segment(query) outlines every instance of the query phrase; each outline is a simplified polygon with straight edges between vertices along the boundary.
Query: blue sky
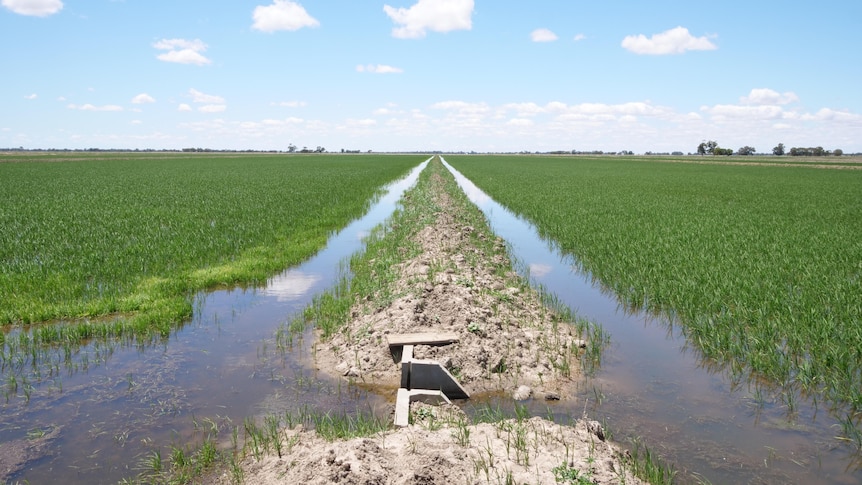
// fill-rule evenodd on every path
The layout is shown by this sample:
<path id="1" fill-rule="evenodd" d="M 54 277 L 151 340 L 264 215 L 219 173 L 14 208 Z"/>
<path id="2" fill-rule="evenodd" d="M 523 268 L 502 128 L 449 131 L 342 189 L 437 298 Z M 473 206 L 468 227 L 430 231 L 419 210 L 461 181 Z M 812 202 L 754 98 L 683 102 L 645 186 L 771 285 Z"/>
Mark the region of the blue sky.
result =
<path id="1" fill-rule="evenodd" d="M 227 2 L 187 0 L 0 0 L 0 60 L 3 70 L 0 92 L 0 147 L 51 148 L 186 148 L 285 150 L 290 143 L 311 148 L 388 151 L 409 150 L 541 151 L 572 150 L 694 151 L 702 140 L 711 140 L 734 150 L 746 144 L 767 153 L 778 143 L 862 152 L 862 38 L 857 34 L 862 2 L 705 1 L 437 0 L 234 0 Z"/>

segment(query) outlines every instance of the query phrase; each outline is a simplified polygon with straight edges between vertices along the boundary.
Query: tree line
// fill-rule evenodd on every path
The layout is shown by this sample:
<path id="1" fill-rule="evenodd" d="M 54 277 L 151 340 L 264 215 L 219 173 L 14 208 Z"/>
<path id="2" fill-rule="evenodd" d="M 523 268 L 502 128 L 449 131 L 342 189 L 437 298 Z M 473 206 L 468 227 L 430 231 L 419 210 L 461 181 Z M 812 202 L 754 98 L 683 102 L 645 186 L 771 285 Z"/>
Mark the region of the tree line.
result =
<path id="1" fill-rule="evenodd" d="M 827 150 L 820 146 L 816 147 L 792 147 L 787 151 L 783 142 L 772 148 L 772 154 L 778 156 L 788 155 L 793 156 L 842 156 L 844 151 L 840 149 Z M 740 147 L 735 153 L 733 149 L 719 147 L 718 143 L 713 140 L 708 140 L 700 143 L 697 148 L 697 155 L 723 155 L 727 156 L 732 155 L 750 156 L 756 154 L 756 148 L 749 146 Z"/>

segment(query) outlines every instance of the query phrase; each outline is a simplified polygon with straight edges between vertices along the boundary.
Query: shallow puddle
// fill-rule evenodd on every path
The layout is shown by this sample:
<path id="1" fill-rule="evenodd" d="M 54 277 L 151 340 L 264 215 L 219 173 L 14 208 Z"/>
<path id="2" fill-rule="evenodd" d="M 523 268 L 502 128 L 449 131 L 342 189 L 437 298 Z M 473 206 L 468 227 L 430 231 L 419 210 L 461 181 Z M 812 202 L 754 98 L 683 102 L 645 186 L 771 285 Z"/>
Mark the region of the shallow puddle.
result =
<path id="1" fill-rule="evenodd" d="M 312 333 L 293 338 L 276 338 L 280 327 L 309 304 L 313 296 L 332 286 L 341 273 L 341 262 L 363 247 L 362 238 L 393 213 L 403 192 L 415 183 L 427 160 L 402 180 L 391 184 L 365 215 L 331 237 L 326 247 L 306 262 L 271 279 L 264 288 L 236 289 L 199 294 L 194 303 L 194 317 L 165 340 L 144 346 L 98 342 L 67 353 L 61 348 L 49 349 L 37 357 L 26 356 L 19 362 L 4 362 L 0 416 L 0 443 L 9 443 L 22 449 L 17 455 L 27 458 L 25 469 L 4 475 L 7 470 L 0 466 L 0 481 L 40 483 L 113 483 L 152 469 L 153 458 L 157 452 L 166 467 L 170 461 L 171 445 L 182 448 L 217 431 L 222 446 L 229 447 L 232 427 L 242 427 L 245 417 L 300 410 L 306 407 L 347 412 L 376 410 L 385 400 L 368 391 L 317 375 L 310 364 Z M 50 446 L 37 446 L 46 436 L 51 438 Z"/>
<path id="2" fill-rule="evenodd" d="M 616 298 L 587 275 L 580 273 L 572 257 L 561 254 L 552 242 L 542 240 L 533 226 L 497 203 L 447 164 L 464 192 L 486 215 L 493 231 L 510 245 L 513 255 L 529 273 L 530 277 L 583 317 L 602 325 L 611 335 L 611 346 L 604 352 L 600 369 L 584 382 L 575 401 L 555 403 L 531 402 L 531 411 L 538 415 L 579 416 L 585 410 L 592 418 L 605 422 L 618 442 L 641 436 L 647 445 L 674 465 L 682 482 L 705 480 L 714 483 L 862 483 L 862 464 L 856 448 L 835 438 L 841 435 L 841 423 L 824 408 L 818 410 L 812 400 L 797 395 L 782 398 L 779 392 L 753 383 L 733 381 L 721 367 L 702 359 L 698 352 L 688 347 L 680 331 L 665 318 L 621 307 Z"/>

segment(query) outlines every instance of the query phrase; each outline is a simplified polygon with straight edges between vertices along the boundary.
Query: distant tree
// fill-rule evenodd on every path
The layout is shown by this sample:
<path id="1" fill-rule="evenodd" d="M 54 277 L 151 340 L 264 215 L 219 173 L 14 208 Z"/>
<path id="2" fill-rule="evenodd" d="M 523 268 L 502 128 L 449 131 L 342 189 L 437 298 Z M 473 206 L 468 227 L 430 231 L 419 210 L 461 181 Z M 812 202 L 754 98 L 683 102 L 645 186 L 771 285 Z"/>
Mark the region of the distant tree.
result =
<path id="1" fill-rule="evenodd" d="M 841 149 L 836 149 L 831 153 L 835 156 L 839 156 L 839 157 L 843 155 L 843 150 Z"/>
<path id="2" fill-rule="evenodd" d="M 785 147 L 783 143 L 779 143 L 778 145 L 774 147 L 772 151 L 774 155 L 779 156 L 783 156 L 785 153 Z"/>
<path id="3" fill-rule="evenodd" d="M 713 155 L 715 154 L 715 150 L 718 146 L 717 142 L 712 140 L 708 140 L 710 141 L 700 143 L 697 149 L 697 153 L 700 155 L 710 154 Z"/>
<path id="4" fill-rule="evenodd" d="M 323 153 L 326 151 L 324 147 L 320 146 L 317 146 L 315 150 L 313 150 L 317 153 Z"/>
<path id="5" fill-rule="evenodd" d="M 293 153 L 296 152 L 297 147 L 293 144 L 292 143 L 288 145 L 288 151 L 289 153 Z"/>
<path id="6" fill-rule="evenodd" d="M 756 150 L 754 147 L 746 146 L 739 148 L 737 152 L 738 155 L 746 156 L 750 156 L 755 154 Z"/>

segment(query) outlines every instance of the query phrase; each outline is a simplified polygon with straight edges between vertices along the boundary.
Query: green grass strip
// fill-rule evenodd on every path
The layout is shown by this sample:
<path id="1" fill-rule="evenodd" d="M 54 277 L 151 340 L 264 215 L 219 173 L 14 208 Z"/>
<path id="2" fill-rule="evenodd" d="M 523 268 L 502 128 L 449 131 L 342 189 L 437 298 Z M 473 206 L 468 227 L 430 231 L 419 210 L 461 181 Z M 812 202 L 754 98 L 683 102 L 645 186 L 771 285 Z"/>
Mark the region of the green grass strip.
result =
<path id="1" fill-rule="evenodd" d="M 330 234 L 362 214 L 383 185 L 399 177 L 422 160 L 414 156 L 384 156 L 220 154 L 137 154 L 118 153 L 44 163 L 49 157 L 3 158 L 0 164 L 0 191 L 5 195 L 0 210 L 0 324 L 29 323 L 117 314 L 126 315 L 121 326 L 106 325 L 97 330 L 90 322 L 48 329 L 32 338 L 44 341 L 90 338 L 92 331 L 104 334 L 146 333 L 164 334 L 191 313 L 191 296 L 199 290 L 228 285 L 259 284 L 274 274 L 309 257 L 324 245 Z"/>

